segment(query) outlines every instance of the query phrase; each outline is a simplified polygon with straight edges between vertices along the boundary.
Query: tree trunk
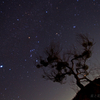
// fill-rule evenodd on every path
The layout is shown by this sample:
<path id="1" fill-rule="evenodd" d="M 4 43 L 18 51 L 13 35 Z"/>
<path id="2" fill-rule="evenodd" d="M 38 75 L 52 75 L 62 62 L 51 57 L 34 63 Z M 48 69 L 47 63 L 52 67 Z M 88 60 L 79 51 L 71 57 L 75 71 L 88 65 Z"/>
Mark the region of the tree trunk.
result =
<path id="1" fill-rule="evenodd" d="M 74 76 L 75 77 L 77 86 L 81 89 L 85 88 L 84 87 L 80 82 L 79 78 L 78 77 L 74 71 L 73 72 L 73 68 L 68 67 L 71 71 Z M 72 61 L 72 65 L 73 67 L 73 63 Z"/>
<path id="2" fill-rule="evenodd" d="M 77 86 L 82 89 L 85 87 L 80 83 L 80 81 L 78 77 L 75 73 L 73 73 L 74 77 L 75 77 Z"/>
<path id="3" fill-rule="evenodd" d="M 71 68 L 72 73 L 74 76 L 75 77 L 77 86 L 81 89 L 85 88 L 84 87 L 80 82 L 79 78 L 78 77 Z"/>
<path id="4" fill-rule="evenodd" d="M 85 87 L 79 82 L 81 81 L 76 80 L 77 82 L 76 83 L 79 88 L 83 89 Z"/>

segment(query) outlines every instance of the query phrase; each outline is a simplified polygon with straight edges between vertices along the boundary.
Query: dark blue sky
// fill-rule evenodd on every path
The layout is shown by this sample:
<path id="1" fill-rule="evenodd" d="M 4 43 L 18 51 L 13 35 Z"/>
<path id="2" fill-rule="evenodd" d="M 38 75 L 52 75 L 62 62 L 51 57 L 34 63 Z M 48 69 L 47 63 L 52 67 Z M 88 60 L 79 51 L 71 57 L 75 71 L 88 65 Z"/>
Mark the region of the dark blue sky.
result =
<path id="1" fill-rule="evenodd" d="M 75 91 L 72 88 L 74 87 L 69 80 L 73 80 L 68 78 L 68 82 L 66 84 L 62 85 L 49 81 L 45 81 L 41 76 L 43 72 L 42 71 L 42 70 L 36 68 L 35 64 L 38 60 L 38 56 L 42 54 L 43 56 L 43 51 L 45 47 L 49 45 L 50 42 L 55 41 L 55 42 L 59 41 L 65 50 L 75 43 L 75 37 L 78 33 L 82 33 L 83 34 L 88 33 L 97 43 L 94 49 L 98 50 L 95 52 L 95 56 L 99 59 L 99 46 L 97 46 L 100 42 L 99 37 L 100 39 L 100 0 L 0 0 L 0 65 L 2 65 L 0 68 L 0 100 L 70 100 L 75 95 Z"/>

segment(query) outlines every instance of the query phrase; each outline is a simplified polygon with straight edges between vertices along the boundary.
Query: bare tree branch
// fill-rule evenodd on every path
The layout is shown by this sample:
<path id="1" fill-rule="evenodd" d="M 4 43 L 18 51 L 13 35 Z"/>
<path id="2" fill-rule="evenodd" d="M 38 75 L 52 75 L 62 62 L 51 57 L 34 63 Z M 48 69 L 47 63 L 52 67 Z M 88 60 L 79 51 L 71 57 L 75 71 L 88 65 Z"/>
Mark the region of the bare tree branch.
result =
<path id="1" fill-rule="evenodd" d="M 41 67 L 46 68 L 50 68 L 46 70 L 49 70 L 47 71 L 43 69 L 44 74 L 43 77 L 44 78 L 48 80 L 48 79 L 53 81 L 54 82 L 58 82 L 62 84 L 66 78 L 68 76 L 73 75 L 76 80 L 76 82 L 77 86 L 81 88 L 81 89 L 85 87 L 84 86 L 82 83 L 86 81 L 86 82 L 90 82 L 92 81 L 87 78 L 87 77 L 89 73 L 88 71 L 87 71 L 89 67 L 86 63 L 88 58 L 90 58 L 92 53 L 92 50 L 93 42 L 89 40 L 90 39 L 86 36 L 81 34 L 78 36 L 80 37 L 82 42 L 80 42 L 82 47 L 84 48 L 81 50 L 80 51 L 82 52 L 77 52 L 77 50 L 74 46 L 73 49 L 73 51 L 68 51 L 64 52 L 62 56 L 61 55 L 62 49 L 59 44 L 51 43 L 51 45 L 50 46 L 46 48 L 45 53 L 47 56 L 47 58 L 45 59 L 40 58 L 40 63 L 36 65 L 38 66 L 36 67 L 41 68 Z"/>

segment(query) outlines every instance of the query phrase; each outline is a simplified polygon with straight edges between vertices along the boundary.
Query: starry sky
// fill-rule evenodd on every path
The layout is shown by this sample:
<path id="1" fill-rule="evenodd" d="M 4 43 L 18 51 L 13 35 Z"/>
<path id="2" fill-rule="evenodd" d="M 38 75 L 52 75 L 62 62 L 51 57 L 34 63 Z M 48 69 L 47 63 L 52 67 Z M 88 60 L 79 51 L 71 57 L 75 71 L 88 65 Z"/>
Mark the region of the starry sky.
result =
<path id="1" fill-rule="evenodd" d="M 98 59 L 100 58 L 99 51 L 99 47 L 100 39 L 99 41 L 100 33 L 100 0 L 0 0 L 0 100 L 71 100 L 75 95 L 75 91 L 73 90 L 73 86 L 69 80 L 71 80 L 71 78 L 69 78 L 67 83 L 63 85 L 49 81 L 45 81 L 41 76 L 43 73 L 41 69 L 37 69 L 35 65 L 36 62 L 38 62 L 38 57 L 39 55 L 43 55 L 43 51 L 45 47 L 49 45 L 52 41 L 58 42 L 58 40 L 63 47 L 64 51 L 65 50 L 71 46 L 72 44 L 76 43 L 75 40 L 76 40 L 75 36 L 79 33 L 83 34 L 88 33 L 96 42 L 93 59 L 91 60 L 95 61 L 94 58 L 99 62 Z"/>

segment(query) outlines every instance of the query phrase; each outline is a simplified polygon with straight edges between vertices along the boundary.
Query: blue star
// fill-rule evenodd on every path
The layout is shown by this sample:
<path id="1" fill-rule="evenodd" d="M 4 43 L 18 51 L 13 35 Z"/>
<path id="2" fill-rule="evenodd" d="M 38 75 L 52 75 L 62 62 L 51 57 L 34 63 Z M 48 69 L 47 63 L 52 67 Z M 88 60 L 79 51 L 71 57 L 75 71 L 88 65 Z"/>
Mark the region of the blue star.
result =
<path id="1" fill-rule="evenodd" d="M 73 26 L 73 28 L 76 28 L 76 26 Z"/>
<path id="2" fill-rule="evenodd" d="M 11 70 L 10 68 L 9 70 Z"/>
<path id="3" fill-rule="evenodd" d="M 0 68 L 3 68 L 3 65 L 0 65 Z"/>
<path id="4" fill-rule="evenodd" d="M 48 11 L 45 12 L 48 13 Z"/>
<path id="5" fill-rule="evenodd" d="M 19 19 L 16 20 L 19 21 Z"/>

